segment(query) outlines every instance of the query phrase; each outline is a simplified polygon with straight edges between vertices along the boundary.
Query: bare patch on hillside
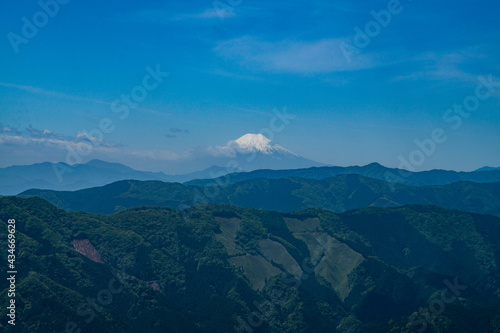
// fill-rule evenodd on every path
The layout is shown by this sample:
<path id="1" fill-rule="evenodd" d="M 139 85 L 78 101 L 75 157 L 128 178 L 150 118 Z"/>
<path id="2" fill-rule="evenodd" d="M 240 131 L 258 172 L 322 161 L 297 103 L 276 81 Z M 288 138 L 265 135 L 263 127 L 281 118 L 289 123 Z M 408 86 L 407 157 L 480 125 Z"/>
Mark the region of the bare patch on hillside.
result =
<path id="1" fill-rule="evenodd" d="M 240 227 L 241 220 L 237 218 L 226 218 L 216 217 L 215 219 L 219 224 L 219 228 L 221 231 L 221 233 L 215 235 L 216 239 L 222 243 L 226 249 L 227 253 L 231 256 L 241 254 L 243 253 L 237 247 L 235 242 L 237 233 Z"/>
<path id="2" fill-rule="evenodd" d="M 307 245 L 311 258 L 312 263 L 315 267 L 315 273 L 320 276 L 326 279 L 334 289 L 343 301 L 349 295 L 351 288 L 349 281 L 349 274 L 364 261 L 364 257 L 344 243 L 330 236 L 322 230 L 318 218 L 313 218 L 302 220 L 290 218 L 284 218 L 285 222 L 295 238 L 302 240 Z"/>
<path id="3" fill-rule="evenodd" d="M 320 224 L 319 218 L 308 218 L 304 220 L 301 220 L 293 218 L 284 218 L 284 220 L 288 228 L 291 232 L 295 232 L 318 231 L 323 231 Z"/>
<path id="4" fill-rule="evenodd" d="M 277 242 L 268 239 L 263 240 L 259 241 L 260 248 L 262 253 L 269 261 L 274 262 L 283 267 L 288 273 L 292 274 L 295 278 L 300 279 L 303 273 L 303 272 L 299 265 L 296 261 L 289 253 L 283 245 Z"/>
<path id="5" fill-rule="evenodd" d="M 95 262 L 100 263 L 104 263 L 99 253 L 87 238 L 82 240 L 73 240 L 72 243 L 76 251 L 85 256 L 89 259 Z"/>
<path id="6" fill-rule="evenodd" d="M 160 288 L 157 280 L 153 280 L 155 281 L 148 281 L 146 282 L 152 289 L 156 291 L 160 291 Z"/>
<path id="7" fill-rule="evenodd" d="M 248 279 L 251 285 L 254 290 L 262 290 L 266 283 L 267 279 L 282 272 L 281 270 L 275 267 L 270 263 L 263 258 L 259 256 L 248 255 L 233 257 L 228 259 L 230 263 L 239 268 Z"/>

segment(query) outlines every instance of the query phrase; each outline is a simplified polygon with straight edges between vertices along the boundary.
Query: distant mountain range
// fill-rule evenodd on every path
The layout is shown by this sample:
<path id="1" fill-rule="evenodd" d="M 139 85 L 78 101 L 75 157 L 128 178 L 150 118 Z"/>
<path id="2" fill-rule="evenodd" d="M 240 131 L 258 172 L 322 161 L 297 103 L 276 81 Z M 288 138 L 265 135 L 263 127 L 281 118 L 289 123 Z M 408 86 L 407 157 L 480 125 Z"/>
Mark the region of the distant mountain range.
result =
<path id="1" fill-rule="evenodd" d="M 483 167 L 476 170 L 477 171 L 485 171 L 500 170 L 500 167 L 493 167 L 485 166 L 487 167 Z"/>
<path id="2" fill-rule="evenodd" d="M 58 190 L 75 190 L 108 184 L 116 181 L 128 179 L 141 180 L 157 180 L 171 182 L 184 182 L 195 179 L 214 178 L 236 171 L 247 171 L 266 168 L 270 169 L 303 168 L 322 165 L 323 164 L 306 159 L 276 144 L 272 144 L 270 140 L 260 134 L 246 134 L 238 139 L 230 142 L 226 145 L 213 148 L 208 152 L 197 157 L 191 164 L 207 165 L 211 167 L 199 171 L 178 175 L 167 175 L 161 172 L 138 171 L 118 163 L 110 163 L 98 160 L 92 160 L 84 164 L 69 165 L 65 163 L 52 163 L 48 162 L 22 166 L 11 166 L 0 170 L 0 195 L 14 195 L 31 188 Z"/>
<path id="3" fill-rule="evenodd" d="M 159 172 L 152 172 L 138 171 L 118 163 L 110 163 L 99 160 L 92 160 L 84 164 L 69 165 L 65 163 L 50 163 L 48 162 L 24 166 L 13 166 L 0 169 L 0 195 L 14 195 L 31 188 L 58 190 L 69 191 L 105 185 L 117 181 L 126 179 L 143 180 L 157 180 L 171 182 L 183 182 L 198 178 L 207 178 L 216 175 L 218 176 L 225 173 L 223 168 L 214 166 L 208 169 L 184 175 L 169 175 Z"/>
<path id="4" fill-rule="evenodd" d="M 385 167 L 377 163 L 361 166 L 342 167 L 332 166 L 325 166 L 320 163 L 302 157 L 271 141 L 261 134 L 246 134 L 238 139 L 230 142 L 223 146 L 212 148 L 210 152 L 198 157 L 195 162 L 201 165 L 213 165 L 207 169 L 179 175 L 167 175 L 162 172 L 139 171 L 118 163 L 111 163 L 98 160 L 92 160 L 84 164 L 69 165 L 65 163 L 52 163 L 48 162 L 22 166 L 11 166 L 0 170 L 0 195 L 15 195 L 26 190 L 35 188 L 53 190 L 70 191 L 105 185 L 119 180 L 157 180 L 167 182 L 187 183 L 191 185 L 202 185 L 225 184 L 258 178 L 278 179 L 288 177 L 294 177 L 312 179 L 322 179 L 343 174 L 357 174 L 390 182 L 416 186 L 449 184 L 457 181 L 490 182 L 500 182 L 500 168 L 485 167 L 473 172 L 462 172 L 439 170 L 413 172 Z"/>
<path id="5" fill-rule="evenodd" d="M 199 179 L 186 182 L 187 185 L 207 185 L 211 186 L 221 184 L 235 183 L 241 181 L 259 178 L 276 179 L 291 177 L 311 179 L 323 179 L 334 176 L 344 174 L 356 174 L 372 178 L 386 181 L 414 186 L 439 185 L 449 184 L 460 181 L 468 181 L 480 183 L 496 182 L 500 182 L 500 170 L 485 170 L 469 172 L 461 172 L 445 170 L 434 170 L 418 172 L 412 172 L 405 170 L 385 167 L 377 163 L 373 163 L 363 166 L 355 166 L 345 167 L 331 166 L 315 167 L 300 169 L 276 170 L 257 170 L 249 172 L 235 172 L 213 179 Z"/>
<path id="6" fill-rule="evenodd" d="M 256 208 L 275 211 L 286 212 L 309 208 L 320 208 L 338 212 L 369 206 L 390 207 L 412 204 L 430 204 L 452 209 L 460 209 L 466 211 L 500 216 L 500 182 L 488 183 L 459 182 L 445 185 L 416 187 L 399 184 L 392 184 L 379 180 L 353 174 L 347 174 L 319 180 L 315 179 L 292 178 L 274 179 L 257 178 L 219 187 L 189 186 L 177 183 L 168 183 L 156 181 L 135 181 L 129 180 L 116 182 L 105 186 L 70 192 L 66 192 L 34 189 L 23 192 L 18 196 L 25 197 L 37 196 L 45 199 L 60 208 L 71 211 L 84 211 L 92 213 L 110 214 L 126 208 L 141 206 L 159 206 L 177 209 L 203 202 L 231 204 L 246 208 Z"/>
<path id="7" fill-rule="evenodd" d="M 339 214 L 317 209 L 285 214 L 213 204 L 182 211 L 166 208 L 138 207 L 107 216 L 61 211 L 40 198 L 0 197 L 0 227 L 7 231 L 7 220 L 16 218 L 16 238 L 19 248 L 16 252 L 16 325 L 13 330 L 3 319 L 0 330 L 7 332 L 57 332 L 70 331 L 119 333 L 202 332 L 267 332 L 271 333 L 322 332 L 354 333 L 411 332 L 499 332 L 500 325 L 500 218 L 431 206 L 409 206 L 394 208 L 363 208 Z M 0 282 L 0 290 L 9 290 L 9 281 L 4 277 Z M 0 306 L 5 310 L 9 305 L 9 298 L 1 297 Z M 7 237 L 0 237 L 0 248 L 8 248 Z"/>

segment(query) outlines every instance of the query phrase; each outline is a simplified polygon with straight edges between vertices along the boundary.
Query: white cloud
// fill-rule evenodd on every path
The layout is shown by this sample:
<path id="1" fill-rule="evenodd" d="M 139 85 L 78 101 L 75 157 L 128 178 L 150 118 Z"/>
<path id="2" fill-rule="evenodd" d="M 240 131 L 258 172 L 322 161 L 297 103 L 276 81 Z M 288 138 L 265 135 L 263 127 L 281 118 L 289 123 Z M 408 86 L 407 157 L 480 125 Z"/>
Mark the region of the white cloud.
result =
<path id="1" fill-rule="evenodd" d="M 19 130 L 8 126 L 4 126 L 0 124 L 0 134 L 5 133 L 12 135 L 19 135 L 22 133 Z"/>
<path id="2" fill-rule="evenodd" d="M 223 18 L 227 18 L 234 17 L 235 15 L 234 11 L 230 11 L 221 9 L 217 9 L 213 8 L 214 9 L 208 9 L 203 12 L 199 14 L 194 15 L 194 17 L 202 18 L 206 19 L 219 18 L 219 19 Z"/>
<path id="3" fill-rule="evenodd" d="M 234 141 L 230 141 L 224 146 L 220 146 L 212 147 L 210 146 L 205 149 L 206 153 L 211 156 L 216 157 L 222 156 L 227 157 L 231 157 L 231 158 L 236 156 L 237 150 Z"/>
<path id="4" fill-rule="evenodd" d="M 376 65 L 373 57 L 366 54 L 360 54 L 355 56 L 349 63 L 345 58 L 340 46 L 344 39 L 326 39 L 315 41 L 286 41 L 272 42 L 262 41 L 253 37 L 246 36 L 219 43 L 219 44 L 214 50 L 218 55 L 237 62 L 245 66 L 262 70 L 280 72 L 286 72 L 303 74 L 316 73 L 322 73 L 357 70 L 372 67 Z"/>

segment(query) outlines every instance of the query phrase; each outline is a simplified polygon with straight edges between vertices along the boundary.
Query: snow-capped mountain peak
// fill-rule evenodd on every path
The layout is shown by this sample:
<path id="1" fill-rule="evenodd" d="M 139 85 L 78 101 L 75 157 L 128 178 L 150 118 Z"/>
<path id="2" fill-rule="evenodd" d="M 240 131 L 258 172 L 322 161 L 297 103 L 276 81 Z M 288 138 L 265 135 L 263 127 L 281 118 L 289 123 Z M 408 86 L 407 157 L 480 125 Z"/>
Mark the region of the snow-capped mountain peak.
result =
<path id="1" fill-rule="evenodd" d="M 206 158 L 211 160 L 210 164 L 221 166 L 230 166 L 234 169 L 243 170 L 247 171 L 261 169 L 295 169 L 322 165 L 320 163 L 304 158 L 274 143 L 267 137 L 261 134 L 256 134 L 248 133 L 235 140 L 231 140 L 225 146 L 208 147 Z"/>
<path id="2" fill-rule="evenodd" d="M 294 153 L 288 150 L 277 144 L 271 144 L 271 140 L 261 134 L 249 134 L 244 135 L 238 139 L 234 141 L 236 143 L 238 150 L 245 152 L 259 152 L 270 155 L 275 154 L 280 154 L 298 156 Z"/>
<path id="3" fill-rule="evenodd" d="M 235 141 L 240 149 L 253 149 L 261 151 L 265 151 L 269 149 L 271 140 L 270 140 L 261 134 L 246 134 L 241 137 Z"/>

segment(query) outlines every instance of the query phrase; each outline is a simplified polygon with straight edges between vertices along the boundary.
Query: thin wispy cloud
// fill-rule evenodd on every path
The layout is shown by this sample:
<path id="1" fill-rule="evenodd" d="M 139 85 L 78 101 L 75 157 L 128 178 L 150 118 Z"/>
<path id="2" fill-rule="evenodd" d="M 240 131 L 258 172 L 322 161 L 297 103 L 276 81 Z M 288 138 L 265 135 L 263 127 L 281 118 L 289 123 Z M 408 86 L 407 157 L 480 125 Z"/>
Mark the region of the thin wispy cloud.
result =
<path id="1" fill-rule="evenodd" d="M 109 142 L 83 132 L 79 132 L 73 137 L 59 133 L 46 129 L 41 130 L 30 126 L 23 129 L 19 129 L 7 126 L 0 126 L 0 144 L 21 145 L 28 145 L 33 144 L 38 146 L 43 145 L 43 146 L 52 147 L 56 146 L 60 148 L 77 148 L 80 143 L 85 142 L 96 147 L 107 148 L 118 148 L 123 146 L 118 143 Z"/>
<path id="2" fill-rule="evenodd" d="M 216 18 L 218 19 L 235 17 L 236 15 L 234 11 L 225 10 L 221 9 L 212 8 L 204 11 L 202 13 L 196 14 L 193 17 L 205 19 L 212 19 Z"/>
<path id="3" fill-rule="evenodd" d="M 219 20 L 222 19 L 235 17 L 236 15 L 234 11 L 224 10 L 219 10 L 215 8 L 209 8 L 202 11 L 196 12 L 178 13 L 174 13 L 170 11 L 158 9 L 144 9 L 133 12 L 123 13 L 117 15 L 114 19 L 114 21 L 125 23 L 138 23 L 162 25 L 170 24 L 181 21 L 194 23 L 214 20 L 215 19 Z"/>
<path id="4" fill-rule="evenodd" d="M 27 85 L 22 85 L 10 83 L 0 82 L 0 86 L 11 88 L 27 92 L 39 96 L 72 101 L 83 102 L 94 104 L 106 105 L 110 107 L 115 103 L 106 101 L 95 99 L 74 95 L 67 94 L 62 92 L 35 87 Z M 168 116 L 167 113 L 149 109 L 139 107 L 135 109 L 141 112 L 145 112 L 159 116 Z"/>
<path id="5" fill-rule="evenodd" d="M 114 21 L 122 23 L 140 23 L 157 24 L 161 25 L 170 23 L 175 17 L 172 13 L 167 11 L 157 10 L 142 9 L 137 11 L 117 14 L 113 19 Z"/>
<path id="6" fill-rule="evenodd" d="M 234 157 L 242 149 L 233 140 L 224 145 L 218 146 L 204 146 L 177 151 L 162 149 L 131 150 L 121 144 L 103 140 L 84 132 L 78 132 L 74 137 L 46 129 L 39 129 L 31 127 L 21 129 L 0 125 L 0 152 L 12 150 L 19 154 L 29 157 L 38 158 L 45 156 L 50 156 L 54 159 L 64 161 L 71 164 L 79 160 L 73 157 L 77 156 L 84 158 L 102 158 L 109 160 L 133 161 L 139 159 L 153 163 L 161 168 L 166 166 L 163 162 L 173 162 L 181 164 L 193 160 L 217 157 Z M 187 129 L 172 127 L 166 137 L 189 133 Z M 71 160 L 67 159 L 68 154 L 72 156 Z M 32 159 L 31 163 L 40 162 Z"/>
<path id="7" fill-rule="evenodd" d="M 189 149 L 182 152 L 177 152 L 166 150 L 129 150 L 121 144 L 104 140 L 84 132 L 77 132 L 76 136 L 71 136 L 44 129 L 39 129 L 31 127 L 21 129 L 0 125 L 0 154 L 4 155 L 8 153 L 17 155 L 23 162 L 22 164 L 40 163 L 48 160 L 65 162 L 69 164 L 80 163 L 85 159 L 96 159 L 113 160 L 133 162 L 138 159 L 149 165 L 157 165 L 159 169 L 165 166 L 162 162 L 179 162 L 184 161 L 192 157 L 192 153 Z"/>
<path id="8" fill-rule="evenodd" d="M 76 101 L 82 101 L 100 104 L 111 105 L 112 103 L 100 100 L 87 98 L 85 97 L 77 96 L 64 93 L 58 91 L 48 90 L 41 88 L 31 86 L 27 85 L 22 85 L 10 83 L 0 82 L 0 86 L 6 87 L 8 88 L 12 88 L 24 91 L 34 94 L 46 97 L 57 98 Z"/>
<path id="9" fill-rule="evenodd" d="M 255 68 L 266 71 L 283 72 L 302 74 L 327 73 L 341 71 L 350 71 L 370 68 L 376 66 L 377 64 L 373 57 L 367 54 L 361 54 L 356 57 L 351 62 L 347 62 L 340 47 L 344 39 L 325 39 L 314 41 L 293 41 L 289 40 L 276 42 L 263 41 L 254 37 L 246 36 L 222 42 L 214 48 L 215 53 L 222 57 L 235 61 L 244 66 Z"/>
<path id="10" fill-rule="evenodd" d="M 123 154 L 128 155 L 139 158 L 149 159 L 157 161 L 176 161 L 189 159 L 193 157 L 193 150 L 186 150 L 180 153 L 166 150 L 145 150 L 143 151 L 124 151 Z"/>
<path id="11" fill-rule="evenodd" d="M 406 75 L 397 76 L 394 80 L 417 80 L 421 79 L 438 80 L 451 80 L 449 79 L 464 81 L 470 81 L 471 75 L 461 70 L 460 66 L 465 60 L 464 55 L 457 53 L 447 53 L 441 54 L 430 52 L 429 52 L 412 57 L 410 61 L 414 64 L 412 72 Z M 415 65 L 419 66 L 420 70 L 414 71 Z"/>
<path id="12" fill-rule="evenodd" d="M 180 135 L 185 134 L 189 134 L 189 130 L 187 129 L 183 129 L 175 127 L 171 127 L 168 133 L 164 134 L 165 137 L 169 139 L 177 138 L 179 134 Z"/>
<path id="13" fill-rule="evenodd" d="M 484 55 L 477 52 L 477 48 L 452 52 L 451 51 L 439 53 L 435 52 L 427 52 L 416 56 L 411 59 L 413 72 L 403 75 L 396 76 L 392 81 L 413 81 L 420 80 L 439 81 L 447 83 L 471 83 L 476 84 L 478 81 L 478 76 L 488 74 L 481 72 L 472 73 L 470 69 L 475 62 L 480 62 L 484 60 Z"/>
<path id="14" fill-rule="evenodd" d="M 220 69 L 210 69 L 212 70 L 204 71 L 207 73 L 220 76 L 232 78 L 240 80 L 258 81 L 262 81 L 264 79 L 256 76 L 244 75 L 229 71 Z"/>
<path id="15" fill-rule="evenodd" d="M 19 136 L 17 135 L 21 135 L 21 133 L 18 129 L 8 126 L 4 126 L 0 124 L 0 134 L 5 134 Z"/>
<path id="16" fill-rule="evenodd" d="M 170 132 L 175 133 L 189 133 L 189 130 L 185 129 L 178 128 L 174 127 L 172 127 L 171 129 L 170 127 Z"/>

